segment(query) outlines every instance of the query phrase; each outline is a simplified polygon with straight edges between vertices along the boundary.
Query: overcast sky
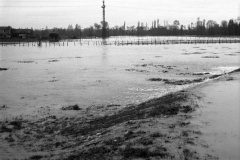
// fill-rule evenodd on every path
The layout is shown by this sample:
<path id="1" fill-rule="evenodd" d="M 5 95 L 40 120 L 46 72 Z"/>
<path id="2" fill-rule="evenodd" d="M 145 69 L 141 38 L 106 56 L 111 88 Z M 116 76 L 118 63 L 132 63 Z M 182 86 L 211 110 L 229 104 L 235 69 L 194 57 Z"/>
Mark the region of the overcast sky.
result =
<path id="1" fill-rule="evenodd" d="M 208 20 L 216 20 L 219 24 L 222 20 L 237 19 L 240 13 L 240 0 L 105 0 L 106 6 L 106 21 L 108 21 L 111 27 L 118 25 L 123 25 L 125 20 L 127 26 L 134 25 L 136 26 L 138 21 L 146 23 L 150 26 L 153 19 L 159 19 L 161 25 L 163 25 L 165 19 L 171 24 L 175 20 L 179 20 L 181 24 L 186 25 L 190 24 L 192 22 L 196 22 L 197 17 Z M 59 27 L 63 27 L 65 28 L 70 24 L 74 25 L 79 24 L 83 27 L 87 27 L 96 23 L 100 23 L 102 20 L 102 0 L 0 0 L 0 26 L 7 26 L 9 25 L 16 28 L 31 28 L 38 29 L 48 27 L 48 28 Z"/>

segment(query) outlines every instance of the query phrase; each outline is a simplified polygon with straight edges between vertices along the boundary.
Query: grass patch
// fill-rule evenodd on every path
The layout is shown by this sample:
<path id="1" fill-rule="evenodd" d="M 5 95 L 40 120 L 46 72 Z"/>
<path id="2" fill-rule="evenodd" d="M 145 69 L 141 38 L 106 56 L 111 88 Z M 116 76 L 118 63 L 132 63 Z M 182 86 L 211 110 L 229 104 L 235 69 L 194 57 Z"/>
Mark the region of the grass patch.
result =
<path id="1" fill-rule="evenodd" d="M 151 138 L 143 137 L 141 138 L 140 138 L 137 142 L 143 145 L 149 145 L 153 144 L 153 142 Z"/>
<path id="2" fill-rule="evenodd" d="M 124 109 L 113 115 L 98 118 L 94 119 L 87 124 L 78 127 L 74 125 L 72 125 L 64 129 L 60 132 L 64 135 L 71 135 L 75 134 L 77 135 L 82 134 L 80 135 L 85 135 L 100 129 L 108 128 L 117 124 L 132 120 L 135 120 L 149 118 L 154 116 L 163 115 L 176 115 L 179 111 L 179 106 L 177 105 L 176 104 L 186 100 L 187 99 L 187 95 L 183 93 L 179 92 L 174 94 L 169 94 L 165 96 L 145 102 L 135 106 L 127 107 Z"/>
<path id="3" fill-rule="evenodd" d="M 167 83 L 165 84 L 180 85 L 185 85 L 195 83 L 203 82 L 205 79 L 206 78 L 201 78 L 190 80 L 173 80 L 158 78 L 150 78 L 149 81 L 159 81 Z"/>
<path id="4" fill-rule="evenodd" d="M 112 151 L 108 148 L 103 146 L 99 147 L 93 147 L 87 150 L 81 151 L 81 152 L 74 155 L 71 155 L 68 157 L 64 159 L 70 160 L 74 160 L 76 159 L 83 160 L 110 160 L 109 156 L 107 155 Z"/>
<path id="5" fill-rule="evenodd" d="M 165 137 L 167 135 L 164 135 L 159 132 L 155 132 L 151 134 L 150 137 L 155 138 Z"/>
<path id="6" fill-rule="evenodd" d="M 221 58 L 218 56 L 204 56 L 201 58 Z"/>
<path id="7" fill-rule="evenodd" d="M 33 155 L 35 156 L 31 156 L 30 159 L 31 160 L 38 160 L 43 158 L 43 156 L 41 155 Z"/>
<path id="8" fill-rule="evenodd" d="M 82 110 L 77 104 L 75 105 L 68 106 L 66 107 L 62 107 L 62 110 Z"/>
<path id="9" fill-rule="evenodd" d="M 132 147 L 131 145 L 127 145 L 125 149 L 122 150 L 122 154 L 124 157 L 125 158 L 141 158 L 156 157 L 165 158 L 169 156 L 169 155 L 166 148 L 162 147 L 162 146 L 151 149 L 148 147 L 141 148 L 139 147 Z"/>
<path id="10" fill-rule="evenodd" d="M 0 68 L 0 71 L 5 71 L 9 69 L 6 68 Z"/>

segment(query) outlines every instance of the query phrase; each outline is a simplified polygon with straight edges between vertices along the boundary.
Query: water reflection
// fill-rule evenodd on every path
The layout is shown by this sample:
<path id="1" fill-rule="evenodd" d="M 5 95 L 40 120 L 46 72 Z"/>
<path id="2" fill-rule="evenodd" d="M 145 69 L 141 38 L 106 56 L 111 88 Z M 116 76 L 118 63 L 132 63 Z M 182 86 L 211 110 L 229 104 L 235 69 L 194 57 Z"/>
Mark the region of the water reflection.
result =
<path id="1" fill-rule="evenodd" d="M 42 47 L 42 41 L 40 39 L 37 44 L 38 47 Z"/>
<path id="2" fill-rule="evenodd" d="M 107 61 L 107 54 L 108 48 L 106 39 L 102 39 L 102 45 L 103 43 L 102 48 L 102 53 L 101 58 L 102 56 L 102 66 L 107 66 L 108 62 Z"/>

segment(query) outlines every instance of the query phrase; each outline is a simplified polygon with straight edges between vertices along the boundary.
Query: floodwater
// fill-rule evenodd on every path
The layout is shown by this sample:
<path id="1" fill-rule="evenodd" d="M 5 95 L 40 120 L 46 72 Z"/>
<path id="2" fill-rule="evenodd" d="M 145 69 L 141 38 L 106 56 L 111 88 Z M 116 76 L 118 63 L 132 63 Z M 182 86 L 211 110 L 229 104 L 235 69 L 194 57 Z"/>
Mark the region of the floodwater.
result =
<path id="1" fill-rule="evenodd" d="M 153 78 L 180 79 L 193 79 L 201 77 L 192 73 L 207 72 L 214 74 L 226 72 L 235 69 L 239 67 L 239 44 L 186 44 L 164 45 L 131 45 L 127 46 L 103 45 L 81 45 L 78 43 L 70 42 L 62 46 L 45 43 L 40 47 L 30 45 L 14 45 L 0 46 L 0 67 L 9 69 L 6 71 L 0 71 L 0 106 L 5 105 L 18 108 L 23 106 L 36 107 L 43 107 L 47 106 L 52 107 L 59 108 L 65 105 L 77 104 L 83 108 L 93 105 L 119 104 L 123 106 L 128 104 L 139 103 L 181 88 L 182 86 L 167 85 L 162 82 L 152 82 L 147 79 Z"/>
<path id="2" fill-rule="evenodd" d="M 200 87 L 200 92 L 204 94 L 203 99 L 199 100 L 198 104 L 201 106 L 201 112 L 200 116 L 196 116 L 191 122 L 198 125 L 203 134 L 203 138 L 208 144 L 210 149 L 214 149 L 213 151 L 219 159 L 226 160 L 239 160 L 240 158 L 240 101 L 239 97 L 240 93 L 240 74 L 237 73 L 230 76 L 234 79 L 230 81 L 219 80 L 221 81 L 208 83 L 207 86 Z M 198 90 L 199 93 L 199 87 Z"/>

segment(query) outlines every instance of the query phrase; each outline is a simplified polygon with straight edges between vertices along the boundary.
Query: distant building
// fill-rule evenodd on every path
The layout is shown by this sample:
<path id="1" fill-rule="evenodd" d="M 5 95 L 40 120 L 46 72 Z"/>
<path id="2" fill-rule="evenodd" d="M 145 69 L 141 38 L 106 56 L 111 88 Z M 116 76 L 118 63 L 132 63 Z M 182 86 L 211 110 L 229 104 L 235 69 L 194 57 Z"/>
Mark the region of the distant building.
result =
<path id="1" fill-rule="evenodd" d="M 0 38 L 11 38 L 11 32 L 12 28 L 9 26 L 0 26 Z"/>
<path id="2" fill-rule="evenodd" d="M 164 27 L 168 29 L 170 29 L 170 26 L 167 20 L 164 20 Z"/>
<path id="3" fill-rule="evenodd" d="M 12 37 L 23 39 L 30 38 L 34 37 L 33 36 L 33 29 L 12 29 Z"/>
<path id="4" fill-rule="evenodd" d="M 164 20 L 164 27 L 168 27 L 169 25 L 167 20 Z"/>
<path id="5" fill-rule="evenodd" d="M 53 32 L 49 34 L 49 41 L 52 42 L 58 42 L 60 39 L 60 37 L 58 33 Z"/>

